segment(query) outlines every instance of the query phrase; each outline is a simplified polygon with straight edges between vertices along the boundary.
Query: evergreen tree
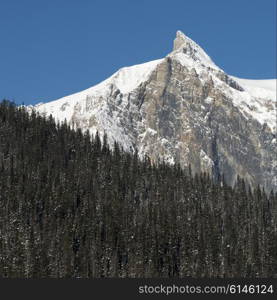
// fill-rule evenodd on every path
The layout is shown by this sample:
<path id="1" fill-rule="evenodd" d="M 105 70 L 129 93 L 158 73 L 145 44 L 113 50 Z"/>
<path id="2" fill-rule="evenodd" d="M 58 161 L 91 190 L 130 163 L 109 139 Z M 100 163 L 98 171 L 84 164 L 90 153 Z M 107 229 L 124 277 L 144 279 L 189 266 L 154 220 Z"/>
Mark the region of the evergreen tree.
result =
<path id="1" fill-rule="evenodd" d="M 93 136 L 78 129 L 71 129 L 67 123 L 56 124 L 51 116 L 47 118 L 3 100 L 0 105 L 0 277 L 46 278 L 134 277 L 277 277 L 277 194 L 272 191 L 268 196 L 260 186 L 252 191 L 246 181 L 239 177 L 234 187 L 227 186 L 223 176 L 219 174 L 216 182 L 206 173 L 193 175 L 190 168 L 182 169 L 179 164 L 154 163 L 147 157 L 139 159 L 137 150 L 125 152 L 117 142 L 110 149 L 106 134 L 101 138 L 98 132 Z"/>

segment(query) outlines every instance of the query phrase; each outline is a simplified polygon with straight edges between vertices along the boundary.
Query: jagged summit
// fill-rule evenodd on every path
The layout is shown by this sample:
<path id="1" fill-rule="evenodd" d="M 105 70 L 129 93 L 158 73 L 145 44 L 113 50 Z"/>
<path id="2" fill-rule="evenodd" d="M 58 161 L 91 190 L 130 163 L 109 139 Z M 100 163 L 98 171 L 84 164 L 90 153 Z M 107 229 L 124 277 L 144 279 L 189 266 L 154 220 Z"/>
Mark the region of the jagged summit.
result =
<path id="1" fill-rule="evenodd" d="M 194 41 L 184 34 L 182 31 L 178 30 L 176 33 L 176 38 L 174 40 L 173 51 L 179 50 L 179 49 L 187 44 L 192 44 L 195 48 L 197 45 Z"/>
<path id="2" fill-rule="evenodd" d="M 219 70 L 219 69 L 212 60 L 202 48 L 195 42 L 179 30 L 176 33 L 176 38 L 174 39 L 173 48 L 173 52 L 168 55 L 173 56 L 174 56 L 179 58 L 181 63 L 188 64 L 188 59 L 190 59 L 197 63 L 201 64 L 200 65 Z"/>

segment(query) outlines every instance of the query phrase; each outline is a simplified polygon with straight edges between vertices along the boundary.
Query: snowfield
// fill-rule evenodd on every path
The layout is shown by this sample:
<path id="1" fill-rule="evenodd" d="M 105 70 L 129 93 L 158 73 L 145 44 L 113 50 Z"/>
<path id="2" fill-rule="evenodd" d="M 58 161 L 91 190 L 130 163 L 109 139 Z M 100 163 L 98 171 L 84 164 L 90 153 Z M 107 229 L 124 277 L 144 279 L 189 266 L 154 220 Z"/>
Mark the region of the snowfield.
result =
<path id="1" fill-rule="evenodd" d="M 234 104 L 238 106 L 243 112 L 252 117 L 262 124 L 262 125 L 266 123 L 270 129 L 274 132 L 276 131 L 276 85 L 277 81 L 276 79 L 260 80 L 254 80 L 237 78 L 232 76 L 232 78 L 240 84 L 244 88 L 245 92 L 233 92 L 233 100 Z"/>

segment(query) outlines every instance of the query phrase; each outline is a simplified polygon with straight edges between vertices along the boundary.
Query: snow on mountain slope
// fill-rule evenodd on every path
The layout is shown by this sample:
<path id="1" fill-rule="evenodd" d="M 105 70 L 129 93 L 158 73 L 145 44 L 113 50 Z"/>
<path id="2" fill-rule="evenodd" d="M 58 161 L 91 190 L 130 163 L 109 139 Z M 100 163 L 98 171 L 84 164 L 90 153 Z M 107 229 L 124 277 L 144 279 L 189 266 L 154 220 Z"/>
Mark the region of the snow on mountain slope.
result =
<path id="1" fill-rule="evenodd" d="M 88 97 L 92 97 L 97 98 L 102 96 L 106 96 L 110 93 L 112 89 L 118 88 L 121 92 L 125 94 L 130 92 L 140 85 L 142 82 L 146 81 L 151 73 L 155 68 L 163 59 L 159 59 L 145 63 L 128 67 L 125 67 L 120 69 L 110 77 L 102 82 L 92 87 L 77 93 L 67 96 L 61 98 L 47 103 L 40 103 L 35 106 L 35 109 L 41 113 L 52 114 L 55 119 L 62 121 L 65 119 L 69 119 L 72 115 L 74 110 L 75 105 Z"/>
<path id="2" fill-rule="evenodd" d="M 257 80 L 243 79 L 232 76 L 231 77 L 239 83 L 248 93 L 254 97 L 256 97 L 266 99 L 272 99 L 276 102 L 276 92 L 277 80 L 275 79 Z"/>
<path id="3" fill-rule="evenodd" d="M 159 59 L 157 60 L 156 60 L 141 64 L 123 68 L 121 69 L 112 76 L 112 83 L 116 85 L 122 93 L 128 93 L 138 87 L 141 83 L 146 81 L 151 73 L 159 63 L 161 63 L 163 59 Z"/>
<path id="4" fill-rule="evenodd" d="M 250 116 L 257 120 L 262 125 L 266 123 L 272 130 L 274 133 L 276 130 L 276 79 L 262 80 L 257 80 L 243 79 L 232 76 L 232 78 L 240 84 L 245 90 L 241 92 L 237 91 L 232 91 L 232 96 L 234 104 L 238 106 L 244 114 L 245 112 L 247 116 Z"/>

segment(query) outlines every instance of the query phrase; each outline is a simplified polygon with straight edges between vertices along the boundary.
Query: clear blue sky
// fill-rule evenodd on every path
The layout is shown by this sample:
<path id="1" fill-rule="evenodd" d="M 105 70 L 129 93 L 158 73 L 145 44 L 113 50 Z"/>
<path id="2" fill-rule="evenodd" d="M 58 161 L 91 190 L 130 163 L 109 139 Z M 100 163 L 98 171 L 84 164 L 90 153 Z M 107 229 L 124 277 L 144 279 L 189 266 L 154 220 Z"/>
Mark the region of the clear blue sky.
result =
<path id="1" fill-rule="evenodd" d="M 176 30 L 182 31 L 202 46 L 217 64 L 228 73 L 239 77 L 256 79 L 269 78 L 276 78 L 276 0 L 115 0 L 54 0 L 0 0 L 0 99 L 7 98 L 19 103 L 31 104 L 41 101 L 46 102 L 87 88 L 103 80 L 121 67 L 136 64 L 163 57 L 171 51 Z"/>

